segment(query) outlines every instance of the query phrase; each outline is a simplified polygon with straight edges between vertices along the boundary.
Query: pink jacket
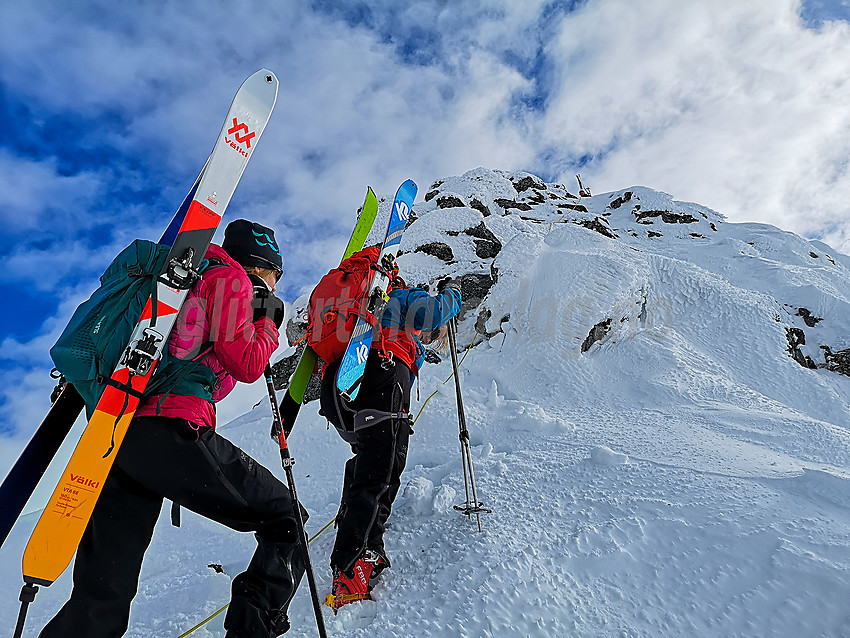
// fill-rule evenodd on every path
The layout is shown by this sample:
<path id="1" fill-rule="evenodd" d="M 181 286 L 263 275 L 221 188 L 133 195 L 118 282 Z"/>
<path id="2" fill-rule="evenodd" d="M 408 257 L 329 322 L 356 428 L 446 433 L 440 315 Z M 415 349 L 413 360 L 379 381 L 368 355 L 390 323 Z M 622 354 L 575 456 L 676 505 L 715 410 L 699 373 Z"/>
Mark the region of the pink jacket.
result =
<path id="1" fill-rule="evenodd" d="M 253 286 L 244 268 L 232 259 L 219 245 L 211 244 L 206 254 L 207 258 L 223 262 L 225 266 L 208 269 L 186 298 L 169 340 L 170 353 L 179 358 L 190 356 L 207 342 L 212 342 L 214 348 L 202 360 L 217 376 L 220 384 L 213 396 L 214 401 L 222 400 L 234 387 L 237 381 L 250 383 L 260 378 L 271 355 L 278 346 L 278 329 L 270 318 L 265 317 L 254 323 L 252 310 Z M 175 395 L 168 395 L 161 405 L 159 416 L 181 418 L 199 426 L 216 427 L 215 406 L 199 397 Z M 153 416 L 157 414 L 157 404 L 163 395 L 154 395 L 144 399 L 136 412 L 136 416 Z"/>

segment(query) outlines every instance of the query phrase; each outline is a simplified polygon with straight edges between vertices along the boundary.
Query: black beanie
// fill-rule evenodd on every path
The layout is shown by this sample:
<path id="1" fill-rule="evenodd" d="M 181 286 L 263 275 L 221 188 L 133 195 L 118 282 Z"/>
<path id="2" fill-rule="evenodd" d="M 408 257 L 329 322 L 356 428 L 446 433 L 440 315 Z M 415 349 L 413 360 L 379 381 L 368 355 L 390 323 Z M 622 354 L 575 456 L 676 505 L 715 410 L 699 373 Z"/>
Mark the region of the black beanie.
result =
<path id="1" fill-rule="evenodd" d="M 233 259 L 245 268 L 253 266 L 266 269 L 271 269 L 281 273 L 283 269 L 282 259 L 279 248 L 275 240 L 273 230 L 260 224 L 243 219 L 239 219 L 229 223 L 225 230 L 225 236 L 222 247 Z"/>

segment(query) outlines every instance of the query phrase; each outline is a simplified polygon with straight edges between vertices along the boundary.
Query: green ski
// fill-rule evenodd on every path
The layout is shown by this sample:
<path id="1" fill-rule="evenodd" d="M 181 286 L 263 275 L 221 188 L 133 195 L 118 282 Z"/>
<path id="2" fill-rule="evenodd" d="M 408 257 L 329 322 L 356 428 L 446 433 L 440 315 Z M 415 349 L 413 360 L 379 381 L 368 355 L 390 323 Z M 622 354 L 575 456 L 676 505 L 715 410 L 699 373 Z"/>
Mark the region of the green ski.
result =
<path id="1" fill-rule="evenodd" d="M 309 345 L 304 349 L 296 368 L 290 379 L 285 395 L 280 404 L 281 423 L 287 438 L 291 432 L 303 401 L 306 389 L 319 358 Z M 378 202 L 373 190 L 369 187 L 360 215 L 344 253 L 341 262 L 356 252 L 362 249 L 369 234 L 378 212 Z M 271 438 L 278 439 L 279 432 L 273 429 Z"/>

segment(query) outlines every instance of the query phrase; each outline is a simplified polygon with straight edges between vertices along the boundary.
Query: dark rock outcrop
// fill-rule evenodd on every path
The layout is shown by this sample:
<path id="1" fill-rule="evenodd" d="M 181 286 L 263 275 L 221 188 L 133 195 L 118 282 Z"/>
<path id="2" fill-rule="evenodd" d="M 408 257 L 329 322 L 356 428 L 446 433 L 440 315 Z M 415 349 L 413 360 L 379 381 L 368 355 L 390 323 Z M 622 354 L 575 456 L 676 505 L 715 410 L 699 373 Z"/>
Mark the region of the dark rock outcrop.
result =
<path id="1" fill-rule="evenodd" d="M 302 322 L 296 317 L 294 317 L 288 321 L 285 327 L 285 334 L 289 344 L 294 344 L 300 341 L 306 333 L 307 325 L 306 321 Z"/>
<path id="2" fill-rule="evenodd" d="M 817 369 L 817 366 L 809 356 L 804 355 L 800 349 L 800 346 L 805 345 L 806 341 L 804 331 L 799 328 L 794 327 L 790 328 L 786 328 L 786 337 L 788 344 L 787 349 L 792 358 L 802 366 L 809 369 Z"/>
<path id="3" fill-rule="evenodd" d="M 470 207 L 482 213 L 485 217 L 491 215 L 491 212 L 487 206 L 477 199 L 473 198 L 469 204 Z"/>
<path id="4" fill-rule="evenodd" d="M 439 194 L 439 187 L 445 182 L 441 181 L 435 181 L 431 186 L 429 192 L 425 196 L 425 201 L 428 202 Z"/>
<path id="5" fill-rule="evenodd" d="M 577 212 L 582 212 L 587 213 L 588 209 L 584 205 L 580 204 L 565 203 L 557 204 L 558 209 L 566 209 L 573 210 Z"/>
<path id="6" fill-rule="evenodd" d="M 288 387 L 289 378 L 297 367 L 298 362 L 305 347 L 303 343 L 298 346 L 295 353 L 277 362 L 272 368 L 272 379 L 276 390 L 282 390 Z M 321 389 L 321 380 L 319 375 L 313 375 L 310 380 L 305 391 L 304 400 L 305 403 L 319 398 Z"/>
<path id="7" fill-rule="evenodd" d="M 462 305 L 460 314 L 458 319 L 463 320 L 469 313 L 480 305 L 491 289 L 495 282 L 491 276 L 486 274 L 477 274 L 470 273 L 462 275 L 459 279 L 462 299 Z"/>
<path id="8" fill-rule="evenodd" d="M 528 175 L 516 181 L 511 180 L 515 190 L 519 193 L 523 192 L 528 189 L 533 188 L 540 190 L 546 190 L 546 185 L 540 180 L 530 175 Z"/>
<path id="9" fill-rule="evenodd" d="M 589 229 L 599 233 L 606 237 L 614 239 L 618 237 L 611 229 L 604 218 L 596 217 L 592 220 L 576 220 L 575 223 Z"/>
<path id="10" fill-rule="evenodd" d="M 500 198 L 494 200 L 494 203 L 500 207 L 505 210 L 517 209 L 526 212 L 532 210 L 532 208 L 529 204 L 522 202 L 518 202 L 511 200 Z"/>
<path id="11" fill-rule="evenodd" d="M 631 200 L 632 195 L 632 191 L 626 191 L 620 196 L 611 201 L 608 205 L 608 209 L 617 209 L 625 203 Z"/>
<path id="12" fill-rule="evenodd" d="M 445 262 L 450 263 L 455 259 L 451 248 L 448 244 L 441 242 L 434 242 L 417 247 L 413 252 L 421 252 L 435 257 Z"/>
<path id="13" fill-rule="evenodd" d="M 823 320 L 823 318 L 817 317 L 812 314 L 807 308 L 801 307 L 797 311 L 796 315 L 802 317 L 805 324 L 809 327 L 813 327 L 819 322 Z"/>
<path id="14" fill-rule="evenodd" d="M 824 367 L 829 370 L 846 376 L 850 376 L 850 349 L 846 349 L 834 352 L 827 346 L 821 346 L 821 348 L 824 352 L 825 363 Z"/>
<path id="15" fill-rule="evenodd" d="M 644 221 L 653 218 L 661 217 L 662 221 L 669 224 L 677 223 L 680 224 L 686 224 L 695 223 L 699 221 L 696 217 L 688 214 L 684 214 L 674 213 L 670 211 L 651 210 L 649 211 L 640 211 L 634 212 L 635 216 L 637 222 L 645 224 L 652 223 L 651 221 Z"/>
<path id="16" fill-rule="evenodd" d="M 581 352 L 583 353 L 587 352 L 594 343 L 603 339 L 610 329 L 612 321 L 613 319 L 609 318 L 594 325 L 581 345 Z"/>
<path id="17" fill-rule="evenodd" d="M 442 209 L 455 208 L 465 207 L 466 205 L 458 196 L 452 195 L 445 195 L 437 198 L 437 204 L 438 208 Z"/>
<path id="18" fill-rule="evenodd" d="M 478 257 L 484 259 L 494 258 L 498 255 L 502 248 L 502 244 L 498 239 L 486 226 L 483 221 L 474 227 L 466 230 L 463 233 L 475 238 L 475 252 Z"/>

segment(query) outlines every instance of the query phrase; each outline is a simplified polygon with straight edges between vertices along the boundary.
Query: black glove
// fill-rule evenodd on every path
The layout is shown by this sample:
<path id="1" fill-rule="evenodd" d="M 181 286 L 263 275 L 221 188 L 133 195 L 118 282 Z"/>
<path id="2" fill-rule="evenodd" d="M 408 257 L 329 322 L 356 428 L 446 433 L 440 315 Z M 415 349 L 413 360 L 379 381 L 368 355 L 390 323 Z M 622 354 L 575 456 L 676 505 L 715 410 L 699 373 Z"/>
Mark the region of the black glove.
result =
<path id="1" fill-rule="evenodd" d="M 442 362 L 442 358 L 438 354 L 432 350 L 426 349 L 424 353 L 425 361 L 429 363 L 438 364 Z"/>
<path id="2" fill-rule="evenodd" d="M 283 301 L 274 295 L 264 280 L 256 274 L 249 274 L 248 276 L 253 285 L 253 294 L 252 307 L 254 311 L 253 322 L 257 321 L 264 317 L 270 317 L 278 329 L 280 329 L 284 318 L 285 310 Z"/>
<path id="3" fill-rule="evenodd" d="M 458 279 L 454 279 L 450 277 L 448 277 L 441 280 L 437 282 L 437 291 L 441 293 L 444 289 L 449 288 L 459 291 L 461 290 L 460 282 Z"/>

